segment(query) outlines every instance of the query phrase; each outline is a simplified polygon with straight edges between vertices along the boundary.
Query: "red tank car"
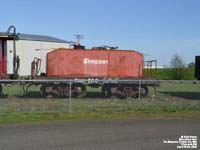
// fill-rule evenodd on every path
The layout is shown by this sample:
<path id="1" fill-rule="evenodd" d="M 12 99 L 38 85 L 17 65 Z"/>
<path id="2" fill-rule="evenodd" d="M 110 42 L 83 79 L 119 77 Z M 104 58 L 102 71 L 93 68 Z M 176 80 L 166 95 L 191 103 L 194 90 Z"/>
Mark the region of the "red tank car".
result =
<path id="1" fill-rule="evenodd" d="M 142 54 L 138 52 L 131 50 L 95 50 L 75 49 L 57 49 L 47 54 L 47 77 L 54 77 L 61 78 L 65 77 L 70 78 L 142 78 L 144 75 L 143 71 L 144 69 L 144 58 Z"/>

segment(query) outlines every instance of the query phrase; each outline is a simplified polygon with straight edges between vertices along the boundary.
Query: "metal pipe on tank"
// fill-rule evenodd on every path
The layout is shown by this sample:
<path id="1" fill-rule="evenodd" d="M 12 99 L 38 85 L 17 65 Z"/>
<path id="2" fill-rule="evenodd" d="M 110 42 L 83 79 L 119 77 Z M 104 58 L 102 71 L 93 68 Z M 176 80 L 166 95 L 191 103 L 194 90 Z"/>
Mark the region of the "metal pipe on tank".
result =
<path id="1" fill-rule="evenodd" d="M 8 34 L 9 34 L 11 30 L 12 28 L 13 30 L 13 32 L 16 36 L 16 27 L 12 25 L 8 28 L 7 33 Z"/>

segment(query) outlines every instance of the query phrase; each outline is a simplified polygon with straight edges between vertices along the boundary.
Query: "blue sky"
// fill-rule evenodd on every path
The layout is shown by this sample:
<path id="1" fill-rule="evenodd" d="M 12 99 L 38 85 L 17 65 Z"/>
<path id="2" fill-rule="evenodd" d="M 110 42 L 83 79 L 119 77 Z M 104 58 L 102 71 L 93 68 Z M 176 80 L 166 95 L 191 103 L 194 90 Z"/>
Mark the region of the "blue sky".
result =
<path id="1" fill-rule="evenodd" d="M 17 28 L 17 32 L 24 33 L 49 35 L 71 41 L 74 40 L 74 34 L 81 34 L 85 36 L 85 39 L 81 42 L 88 47 L 106 45 L 117 46 L 121 49 L 133 49 L 145 54 L 145 60 L 156 59 L 158 60 L 159 65 L 168 65 L 171 58 L 175 53 L 183 57 L 186 64 L 193 61 L 195 55 L 200 55 L 200 1 L 198 0 L 72 0 L 10 0 L 8 1 L 1 1 L 0 18 L 0 31 L 8 30 L 7 29 L 9 25 L 15 25 Z"/>

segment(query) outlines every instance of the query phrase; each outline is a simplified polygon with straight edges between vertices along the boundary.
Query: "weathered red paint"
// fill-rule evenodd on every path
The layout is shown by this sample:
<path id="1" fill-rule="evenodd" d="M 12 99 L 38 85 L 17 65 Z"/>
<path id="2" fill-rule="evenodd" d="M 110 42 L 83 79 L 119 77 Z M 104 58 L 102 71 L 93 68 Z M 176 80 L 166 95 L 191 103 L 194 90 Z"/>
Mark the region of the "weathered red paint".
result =
<path id="1" fill-rule="evenodd" d="M 143 63 L 144 59 L 142 54 L 138 52 L 129 50 L 84 50 L 62 49 L 57 49 L 47 54 L 47 75 L 50 77 L 78 77 L 82 78 L 93 77 L 98 77 L 99 78 L 103 77 L 110 78 L 108 77 L 117 78 L 139 78 L 143 77 L 143 70 L 144 68 Z"/>

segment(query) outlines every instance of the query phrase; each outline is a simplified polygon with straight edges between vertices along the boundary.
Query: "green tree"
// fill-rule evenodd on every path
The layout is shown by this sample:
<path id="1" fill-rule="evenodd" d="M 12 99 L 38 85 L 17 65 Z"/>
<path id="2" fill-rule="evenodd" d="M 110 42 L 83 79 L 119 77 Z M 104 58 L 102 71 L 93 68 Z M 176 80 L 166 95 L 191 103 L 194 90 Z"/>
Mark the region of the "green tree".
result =
<path id="1" fill-rule="evenodd" d="M 186 65 L 188 66 L 186 67 L 190 68 L 194 68 L 195 67 L 195 63 L 193 62 L 190 63 Z"/>
<path id="2" fill-rule="evenodd" d="M 170 63 L 171 73 L 171 79 L 176 80 L 180 80 L 184 78 L 184 71 L 185 65 L 183 60 L 182 57 L 177 54 L 174 54 L 171 59 Z"/>

